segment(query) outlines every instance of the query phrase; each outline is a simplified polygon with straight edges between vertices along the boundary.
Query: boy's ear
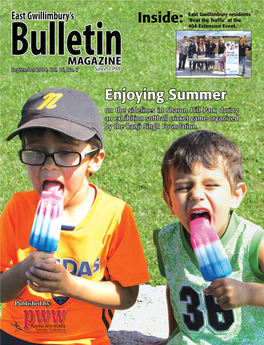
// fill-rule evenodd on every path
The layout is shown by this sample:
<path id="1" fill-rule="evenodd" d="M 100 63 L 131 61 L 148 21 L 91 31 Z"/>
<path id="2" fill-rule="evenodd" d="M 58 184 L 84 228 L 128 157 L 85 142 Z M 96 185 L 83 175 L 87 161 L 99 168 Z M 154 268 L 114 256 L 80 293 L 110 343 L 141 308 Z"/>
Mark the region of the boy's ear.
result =
<path id="1" fill-rule="evenodd" d="M 100 168 L 102 163 L 105 156 L 105 151 L 101 149 L 98 154 L 95 155 L 89 162 L 87 167 L 87 171 L 90 173 L 96 173 Z"/>
<path id="2" fill-rule="evenodd" d="M 163 198 L 165 202 L 168 206 L 172 215 L 175 215 L 175 213 L 173 209 L 173 206 L 171 200 L 169 196 L 165 190 L 163 190 Z"/>
<path id="3" fill-rule="evenodd" d="M 239 183 L 238 183 L 236 188 L 235 191 L 232 192 L 230 206 L 231 209 L 236 209 L 238 208 L 246 193 L 247 188 L 246 187 L 245 183 L 241 182 Z"/>

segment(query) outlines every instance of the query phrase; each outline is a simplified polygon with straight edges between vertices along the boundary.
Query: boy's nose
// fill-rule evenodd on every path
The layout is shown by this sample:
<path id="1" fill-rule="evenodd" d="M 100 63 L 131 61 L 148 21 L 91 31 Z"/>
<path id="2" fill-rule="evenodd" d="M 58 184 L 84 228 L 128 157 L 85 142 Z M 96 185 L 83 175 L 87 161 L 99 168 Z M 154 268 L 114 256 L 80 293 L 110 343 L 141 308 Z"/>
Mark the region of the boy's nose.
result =
<path id="1" fill-rule="evenodd" d="M 193 186 L 193 187 L 190 192 L 190 200 L 196 201 L 203 200 L 205 198 L 204 191 L 202 186 L 196 185 L 198 186 Z"/>
<path id="2" fill-rule="evenodd" d="M 47 157 L 45 162 L 42 167 L 45 169 L 51 170 L 56 169 L 59 167 L 56 165 L 54 160 L 53 157 L 49 156 L 50 157 Z"/>

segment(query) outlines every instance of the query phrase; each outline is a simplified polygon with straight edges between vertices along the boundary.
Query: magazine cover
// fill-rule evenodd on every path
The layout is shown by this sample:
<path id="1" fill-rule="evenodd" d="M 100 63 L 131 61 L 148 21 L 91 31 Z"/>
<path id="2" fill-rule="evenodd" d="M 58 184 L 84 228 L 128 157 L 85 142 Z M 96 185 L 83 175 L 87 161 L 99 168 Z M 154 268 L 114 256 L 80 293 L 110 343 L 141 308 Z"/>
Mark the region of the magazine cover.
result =
<path id="1" fill-rule="evenodd" d="M 203 344 L 264 344 L 263 321 L 264 242 L 263 191 L 264 148 L 263 97 L 263 8 L 261 0 L 192 1 L 80 1 L 1 1 L 1 199 L 1 338 L 3 344 L 71 344 Z M 201 218 L 204 225 L 203 231 L 218 231 L 218 238 L 208 236 L 204 242 L 195 242 L 195 229 L 201 234 Z M 221 274 L 208 277 L 204 271 L 226 259 L 231 269 L 221 268 Z M 241 165 L 239 148 L 242 153 L 242 173 Z"/>

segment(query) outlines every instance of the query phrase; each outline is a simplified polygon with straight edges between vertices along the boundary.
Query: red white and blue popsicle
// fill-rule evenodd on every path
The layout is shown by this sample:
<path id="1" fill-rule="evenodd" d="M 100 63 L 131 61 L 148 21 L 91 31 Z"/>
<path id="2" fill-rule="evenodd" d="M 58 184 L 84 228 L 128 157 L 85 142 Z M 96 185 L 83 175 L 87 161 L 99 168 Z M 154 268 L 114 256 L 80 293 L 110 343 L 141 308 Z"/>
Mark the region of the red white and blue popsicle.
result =
<path id="1" fill-rule="evenodd" d="M 45 181 L 45 190 L 41 194 L 41 198 L 38 204 L 32 228 L 31 233 L 29 244 L 36 249 L 48 252 L 52 252 L 57 250 L 59 240 L 60 236 L 62 217 L 63 211 L 63 204 L 64 194 L 60 189 L 61 185 L 54 181 Z"/>
<path id="2" fill-rule="evenodd" d="M 204 217 L 200 217 L 190 221 L 191 233 L 191 242 L 202 274 L 205 281 L 212 281 L 216 279 L 226 277 L 232 273 L 232 268 L 221 242 L 216 232 L 210 225 L 208 219 Z"/>

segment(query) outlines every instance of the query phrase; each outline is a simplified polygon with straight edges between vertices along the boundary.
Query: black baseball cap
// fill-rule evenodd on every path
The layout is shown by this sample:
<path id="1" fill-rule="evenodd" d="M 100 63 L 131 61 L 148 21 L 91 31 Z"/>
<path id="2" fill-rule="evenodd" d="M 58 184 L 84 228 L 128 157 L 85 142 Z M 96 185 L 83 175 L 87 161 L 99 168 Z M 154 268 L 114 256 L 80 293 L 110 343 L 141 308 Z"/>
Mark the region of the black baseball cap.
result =
<path id="1" fill-rule="evenodd" d="M 97 135 L 103 145 L 103 132 L 102 119 L 99 111 L 97 107 L 90 97 L 84 92 L 68 88 L 51 88 L 29 98 L 25 104 L 21 112 L 22 116 L 17 129 L 13 133 L 8 136 L 7 141 L 9 141 L 24 130 L 31 128 L 46 128 L 61 132 L 78 140 L 86 141 Z"/>

